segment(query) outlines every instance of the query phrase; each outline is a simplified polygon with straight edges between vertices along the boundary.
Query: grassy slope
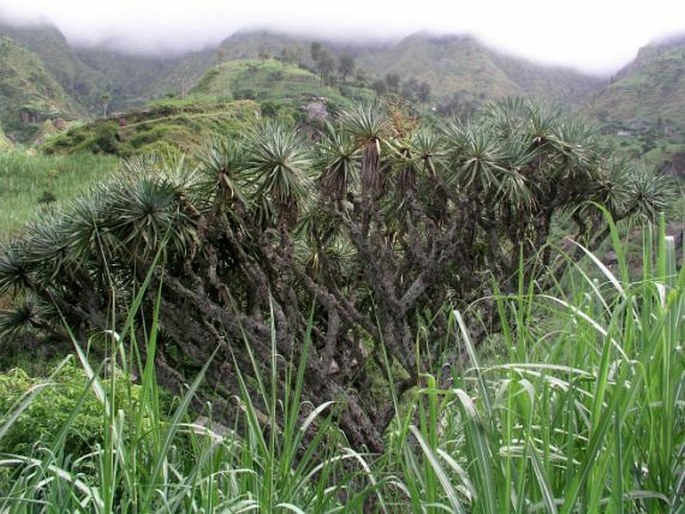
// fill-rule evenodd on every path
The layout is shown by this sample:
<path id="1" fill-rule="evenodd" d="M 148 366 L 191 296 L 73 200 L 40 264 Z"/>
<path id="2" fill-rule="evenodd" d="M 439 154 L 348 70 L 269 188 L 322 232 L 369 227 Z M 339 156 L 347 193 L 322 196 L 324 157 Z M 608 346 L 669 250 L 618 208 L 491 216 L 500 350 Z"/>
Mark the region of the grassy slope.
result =
<path id="1" fill-rule="evenodd" d="M 231 98 L 252 97 L 259 100 L 283 100 L 298 99 L 308 96 L 322 96 L 334 98 L 340 98 L 340 93 L 338 89 L 321 83 L 317 76 L 309 71 L 295 66 L 270 59 L 265 61 L 251 60 L 243 60 L 233 61 L 212 67 L 198 82 L 191 90 L 190 94 L 215 96 L 221 98 Z"/>
<path id="2" fill-rule="evenodd" d="M 115 157 L 86 154 L 70 156 L 44 156 L 33 152 L 11 151 L 0 153 L 0 205 L 0 240 L 7 238 L 38 213 L 40 208 L 46 205 L 40 201 L 45 192 L 51 193 L 58 202 L 68 200 L 96 181 L 101 180 L 114 169 L 119 160 Z"/>
<path id="3" fill-rule="evenodd" d="M 229 103 L 220 102 L 215 99 L 208 98 L 183 101 L 169 100 L 155 103 L 120 116 L 115 119 L 100 119 L 84 125 L 74 126 L 67 131 L 50 138 L 43 144 L 42 149 L 51 154 L 70 154 L 82 152 L 106 153 L 127 156 L 156 152 L 193 152 L 218 134 L 239 130 L 247 124 L 253 123 L 259 111 L 257 104 L 249 100 Z"/>
<path id="4" fill-rule="evenodd" d="M 83 109 L 67 95 L 60 85 L 47 73 L 40 59 L 26 49 L 7 38 L 0 37 L 0 92 L 0 118 L 5 128 L 6 133 L 21 141 L 27 141 L 38 126 L 34 123 L 24 123 L 21 119 L 21 112 L 32 112 L 40 121 L 56 117 L 71 119 L 85 116 Z"/>

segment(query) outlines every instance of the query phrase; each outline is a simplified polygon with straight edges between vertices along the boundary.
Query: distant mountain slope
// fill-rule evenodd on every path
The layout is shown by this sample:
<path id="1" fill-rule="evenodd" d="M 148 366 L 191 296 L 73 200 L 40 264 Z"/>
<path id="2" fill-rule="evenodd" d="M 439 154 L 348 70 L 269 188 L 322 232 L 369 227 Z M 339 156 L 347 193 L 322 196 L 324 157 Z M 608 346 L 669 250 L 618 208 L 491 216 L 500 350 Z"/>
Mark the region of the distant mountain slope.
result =
<path id="1" fill-rule="evenodd" d="M 31 51 L 40 58 L 46 69 L 68 94 L 87 109 L 95 112 L 99 111 L 101 95 L 109 90 L 109 80 L 106 74 L 93 69 L 81 60 L 70 46 L 62 33 L 56 28 L 48 25 L 36 26 L 24 26 L 18 27 L 0 23 L 0 35 L 4 35 Z"/>
<path id="2" fill-rule="evenodd" d="M 685 135 L 685 37 L 665 43 L 648 45 L 640 50 L 635 60 L 616 74 L 608 85 L 595 95 L 589 102 L 588 110 L 604 121 L 623 123 L 629 128 L 639 128 L 647 124 L 660 124 L 664 130 L 677 130 Z"/>
<path id="3" fill-rule="evenodd" d="M 27 142 L 44 120 L 60 118 L 71 119 L 87 116 L 83 110 L 46 71 L 41 60 L 34 54 L 8 38 L 0 36 L 0 119 L 7 135 L 20 142 Z"/>
<path id="4" fill-rule="evenodd" d="M 568 104 L 572 104 L 583 99 L 607 83 L 606 79 L 581 73 L 565 67 L 539 65 L 523 59 L 516 58 L 493 52 L 490 57 L 508 77 L 525 91 L 525 96 L 544 98 Z"/>
<path id="5" fill-rule="evenodd" d="M 53 27 L 13 27 L 0 23 L 0 34 L 6 34 L 42 57 L 46 67 L 67 92 L 76 98 L 95 115 L 101 110 L 101 95 L 108 94 L 111 111 L 122 111 L 150 99 L 172 94 L 185 95 L 195 82 L 214 64 L 239 60 L 287 56 L 288 62 L 314 68 L 310 50 L 312 41 L 317 39 L 336 60 L 344 53 L 355 57 L 357 68 L 364 70 L 370 79 L 384 78 L 386 74 L 396 73 L 404 80 L 412 78 L 429 83 L 434 97 L 443 99 L 456 95 L 478 101 L 515 95 L 535 96 L 567 102 L 580 98 L 589 91 L 601 84 L 601 80 L 583 75 L 567 69 L 542 66 L 494 52 L 473 38 L 466 36 L 451 36 L 439 37 L 421 33 L 410 36 L 397 43 L 345 42 L 303 35 L 286 34 L 267 31 L 241 31 L 227 37 L 218 47 L 176 56 L 135 56 L 119 53 L 108 48 L 71 48 L 62 34 Z"/>
<path id="6" fill-rule="evenodd" d="M 488 48 L 470 36 L 447 36 L 441 37 L 420 33 L 408 37 L 395 45 L 363 51 L 356 59 L 359 65 L 382 77 L 392 72 L 403 78 L 412 77 L 429 82 L 435 96 L 446 97 L 456 93 L 481 100 L 509 96 L 537 96 L 545 99 L 566 101 L 581 96 L 601 84 L 603 80 L 584 75 L 569 69 L 537 65 L 525 60 L 502 55 Z"/>
<path id="7" fill-rule="evenodd" d="M 310 47 L 312 40 L 317 39 L 307 36 L 278 33 L 267 31 L 240 31 L 224 39 L 214 54 L 215 58 L 218 52 L 223 52 L 224 60 L 233 60 L 256 59 L 260 54 L 271 57 L 277 57 L 281 55 L 283 49 L 299 49 L 300 57 L 300 62 L 310 62 Z M 336 44 L 328 42 L 328 47 L 337 48 Z"/>
<path id="8" fill-rule="evenodd" d="M 583 111 L 601 121 L 605 134 L 613 137 L 617 144 L 633 157 L 638 157 L 668 173 L 685 178 L 685 36 L 662 42 L 650 44 L 640 49 L 635 59 L 616 74 L 605 87 L 584 102 Z"/>
<path id="9" fill-rule="evenodd" d="M 471 37 L 430 38 L 423 35 L 416 35 L 405 38 L 398 44 L 382 49 L 370 49 L 363 52 L 357 59 L 358 65 L 382 77 L 388 74 L 396 74 L 403 78 L 414 77 L 429 83 L 434 94 L 442 97 L 457 93 L 467 94 L 484 99 L 523 94 L 523 89 L 510 79 L 492 61 L 481 46 Z"/>
<path id="10" fill-rule="evenodd" d="M 102 112 L 102 96 L 107 94 L 110 110 L 126 110 L 132 106 L 140 104 L 154 95 L 147 94 L 151 90 L 156 91 L 155 84 L 172 71 L 182 58 L 178 56 L 140 56 L 121 53 L 107 48 L 83 48 L 70 46 L 63 34 L 56 28 L 48 25 L 16 27 L 0 23 L 0 35 L 5 35 L 35 53 L 43 62 L 45 67 L 56 81 L 60 83 L 64 90 L 95 115 Z"/>

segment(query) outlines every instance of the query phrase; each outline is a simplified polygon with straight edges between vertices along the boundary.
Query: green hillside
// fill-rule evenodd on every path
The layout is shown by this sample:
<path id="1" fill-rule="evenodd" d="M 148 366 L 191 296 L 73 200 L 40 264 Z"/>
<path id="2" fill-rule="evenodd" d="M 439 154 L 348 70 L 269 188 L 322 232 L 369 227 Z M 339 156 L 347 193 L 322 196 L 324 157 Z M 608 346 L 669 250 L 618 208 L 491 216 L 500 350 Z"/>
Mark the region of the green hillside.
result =
<path id="1" fill-rule="evenodd" d="M 0 120 L 3 124 L 6 134 L 18 142 L 27 142 L 46 119 L 73 119 L 85 116 L 83 109 L 67 95 L 63 88 L 55 81 L 45 69 L 40 59 L 32 53 L 6 37 L 0 37 Z"/>
<path id="2" fill-rule="evenodd" d="M 178 62 L 170 73 L 161 79 L 149 92 L 153 97 L 168 92 L 186 93 L 212 66 L 238 60 L 257 60 L 260 54 L 264 57 L 280 57 L 285 48 L 298 64 L 311 64 L 309 48 L 311 43 L 311 38 L 281 34 L 265 31 L 246 31 L 236 33 L 225 39 L 217 48 L 189 53 Z"/>
<path id="3" fill-rule="evenodd" d="M 69 201 L 95 184 L 105 181 L 110 178 L 119 161 L 116 157 L 105 155 L 82 154 L 72 155 L 47 156 L 37 152 L 20 148 L 9 152 L 0 152 L 0 207 L 0 241 L 6 240 L 10 236 L 19 232 L 30 219 L 40 215 L 41 211 Z"/>
<path id="4" fill-rule="evenodd" d="M 186 101 L 169 100 L 157 102 L 114 118 L 98 119 L 92 122 L 75 126 L 46 140 L 41 149 L 49 154 L 69 154 L 88 152 L 126 156 L 154 153 L 182 152 L 187 153 L 195 151 L 218 134 L 237 133 L 247 125 L 253 124 L 259 113 L 259 106 L 253 101 L 247 100 L 228 103 L 209 99 L 202 100 L 194 99 Z"/>
<path id="5" fill-rule="evenodd" d="M 356 98 L 370 98 L 374 95 L 370 90 L 349 85 L 343 87 L 326 85 L 312 72 L 294 65 L 271 59 L 264 60 L 243 60 L 231 61 L 211 67 L 190 91 L 190 95 L 198 95 L 232 99 L 253 99 L 261 101 L 270 101 L 285 105 L 297 106 L 312 97 L 324 97 L 335 102 L 345 102 L 344 96 Z"/>

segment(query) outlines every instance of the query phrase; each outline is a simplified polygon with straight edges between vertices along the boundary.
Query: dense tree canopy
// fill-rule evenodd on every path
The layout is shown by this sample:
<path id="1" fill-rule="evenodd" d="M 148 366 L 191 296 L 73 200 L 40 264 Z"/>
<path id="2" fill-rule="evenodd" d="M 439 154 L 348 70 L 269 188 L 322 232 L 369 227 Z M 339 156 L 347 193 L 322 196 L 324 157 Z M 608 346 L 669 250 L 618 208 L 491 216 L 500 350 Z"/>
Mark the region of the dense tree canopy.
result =
<path id="1" fill-rule="evenodd" d="M 468 306 L 491 290 L 494 282 L 504 293 L 516 290 L 519 271 L 543 286 L 555 274 L 554 252 L 549 242 L 555 217 L 567 214 L 574 238 L 593 248 L 607 235 L 605 221 L 595 203 L 604 205 L 617 221 L 638 214 L 652 216 L 662 208 L 664 182 L 643 169 L 606 156 L 592 129 L 555 111 L 514 100 L 493 105 L 470 123 L 447 122 L 432 128 L 391 109 L 360 105 L 308 140 L 291 127 L 266 122 L 238 140 L 219 140 L 193 161 L 162 162 L 156 159 L 130 161 L 121 175 L 59 213 L 42 218 L 0 252 L 0 294 L 14 293 L 17 307 L 2 314 L 1 325 L 6 334 L 30 328 L 59 333 L 63 316 L 80 337 L 122 323 L 131 294 L 155 265 L 149 305 L 160 287 L 162 342 L 156 355 L 158 374 L 165 385 L 178 388 L 217 351 L 207 378 L 222 398 L 230 399 L 238 387 L 234 364 L 249 371 L 247 344 L 260 362 L 269 362 L 273 344 L 286 361 L 298 357 L 304 339 L 310 331 L 313 344 L 307 359 L 305 398 L 316 405 L 336 399 L 338 422 L 354 446 L 382 449 L 382 434 L 392 416 L 390 397 L 369 391 L 403 391 L 416 384 L 420 374 L 460 355 L 453 348 L 439 347 L 446 325 L 440 318 L 445 306 Z M 478 319 L 488 319 L 490 303 L 482 301 L 470 312 L 474 337 L 478 338 Z M 236 414 L 228 401 L 219 414 L 229 421 Z M 385 373 L 386 357 L 395 373 Z"/>

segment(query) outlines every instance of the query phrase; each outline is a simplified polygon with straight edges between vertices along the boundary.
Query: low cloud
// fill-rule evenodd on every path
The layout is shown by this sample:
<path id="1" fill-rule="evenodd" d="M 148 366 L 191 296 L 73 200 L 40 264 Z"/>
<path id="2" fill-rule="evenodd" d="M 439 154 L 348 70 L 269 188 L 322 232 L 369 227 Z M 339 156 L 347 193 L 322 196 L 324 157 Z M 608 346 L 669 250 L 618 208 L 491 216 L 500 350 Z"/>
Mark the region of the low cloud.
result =
<path id="1" fill-rule="evenodd" d="M 175 53 L 215 46 L 236 30 L 257 27 L 286 32 L 306 32 L 314 37 L 365 41 L 393 39 L 421 30 L 444 34 L 470 33 L 501 51 L 544 63 L 572 66 L 587 72 L 606 73 L 614 71 L 633 57 L 641 45 L 668 34 L 685 33 L 685 1 L 654 0 L 644 4 L 613 1 L 579 0 L 572 2 L 550 2 L 541 0 L 461 2 L 446 3 L 436 0 L 402 4 L 388 0 L 353 0 L 337 3 L 303 0 L 287 2 L 272 0 L 252 0 L 240 3 L 217 0 L 200 0 L 185 2 L 122 0 L 115 2 L 99 2 L 76 0 L 3 0 L 0 17 L 12 23 L 51 23 L 57 26 L 73 45 L 108 45 L 131 52 L 152 53 L 158 52 Z"/>

